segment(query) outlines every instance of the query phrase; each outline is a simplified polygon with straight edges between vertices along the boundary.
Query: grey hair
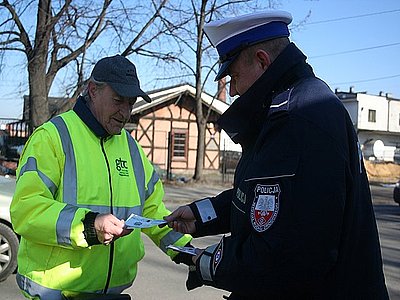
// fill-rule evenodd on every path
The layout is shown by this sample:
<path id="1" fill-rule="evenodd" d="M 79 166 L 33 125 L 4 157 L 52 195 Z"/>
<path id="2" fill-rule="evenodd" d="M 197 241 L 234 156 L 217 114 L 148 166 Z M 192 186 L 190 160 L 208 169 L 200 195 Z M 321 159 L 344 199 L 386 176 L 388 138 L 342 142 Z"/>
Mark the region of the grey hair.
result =
<path id="1" fill-rule="evenodd" d="M 286 37 L 280 37 L 282 38 L 278 38 L 261 42 L 251 46 L 246 49 L 246 55 L 247 59 L 250 59 L 255 54 L 257 50 L 261 49 L 268 53 L 272 62 L 277 58 L 279 54 L 283 51 L 290 42 L 288 38 Z"/>
<path id="2" fill-rule="evenodd" d="M 91 100 L 89 92 L 89 86 L 90 82 L 94 83 L 99 90 L 104 89 L 107 84 L 108 83 L 98 81 L 96 80 L 92 77 L 90 77 L 85 85 L 83 90 L 81 94 L 81 95 L 87 103 Z"/>

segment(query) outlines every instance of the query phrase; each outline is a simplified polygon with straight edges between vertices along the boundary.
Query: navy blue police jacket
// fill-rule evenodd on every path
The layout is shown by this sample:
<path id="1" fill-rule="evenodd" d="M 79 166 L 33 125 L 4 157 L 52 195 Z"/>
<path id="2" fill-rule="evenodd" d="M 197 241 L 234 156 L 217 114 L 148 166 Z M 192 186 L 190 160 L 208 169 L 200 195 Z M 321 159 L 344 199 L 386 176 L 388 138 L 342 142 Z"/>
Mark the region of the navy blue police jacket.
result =
<path id="1" fill-rule="evenodd" d="M 324 82 L 316 78 L 301 51 L 291 42 L 248 91 L 236 100 L 217 122 L 228 133 L 234 142 L 242 144 L 242 155 L 236 170 L 233 188 L 225 191 L 215 197 L 199 200 L 189 205 L 196 216 L 196 236 L 201 236 L 228 233 L 218 244 L 208 247 L 197 261 L 196 272 L 202 283 L 232 292 L 230 299 L 388 299 L 383 272 L 379 240 L 368 182 L 357 137 L 348 113 L 340 101 Z"/>

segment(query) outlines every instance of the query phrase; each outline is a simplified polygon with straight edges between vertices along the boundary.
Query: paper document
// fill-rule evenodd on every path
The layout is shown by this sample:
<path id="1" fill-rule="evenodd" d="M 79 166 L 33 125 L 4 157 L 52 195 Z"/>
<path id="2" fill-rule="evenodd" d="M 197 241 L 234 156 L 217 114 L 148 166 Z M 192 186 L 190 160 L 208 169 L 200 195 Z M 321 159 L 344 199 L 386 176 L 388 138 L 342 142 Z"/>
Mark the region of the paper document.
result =
<path id="1" fill-rule="evenodd" d="M 163 220 L 158 220 L 152 219 L 137 215 L 132 213 L 125 222 L 125 226 L 127 229 L 140 228 L 149 228 L 155 226 L 161 225 L 162 224 L 166 224 L 167 222 Z"/>
<path id="2" fill-rule="evenodd" d="M 196 256 L 196 248 L 190 247 L 185 247 L 172 245 L 168 245 L 167 248 L 178 252 L 185 253 L 195 256 Z"/>

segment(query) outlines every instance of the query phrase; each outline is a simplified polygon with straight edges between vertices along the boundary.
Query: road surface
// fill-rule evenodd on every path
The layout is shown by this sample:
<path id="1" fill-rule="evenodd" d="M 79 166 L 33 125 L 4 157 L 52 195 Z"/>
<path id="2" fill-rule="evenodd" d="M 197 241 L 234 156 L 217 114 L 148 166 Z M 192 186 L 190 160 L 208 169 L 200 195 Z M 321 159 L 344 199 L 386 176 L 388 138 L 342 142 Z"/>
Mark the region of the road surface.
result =
<path id="1" fill-rule="evenodd" d="M 137 300 L 170 299 L 179 300 L 222 299 L 222 295 L 228 295 L 229 293 L 209 287 L 198 288 L 190 292 L 186 292 L 185 283 L 187 272 L 187 267 L 174 264 L 146 237 L 144 237 L 146 252 L 145 258 L 139 264 L 138 276 L 133 286 L 125 291 Z M 400 226 L 400 207 L 392 201 L 392 195 L 393 187 L 375 185 L 371 187 L 373 197 L 374 207 L 380 236 L 383 256 L 385 277 L 391 300 L 400 300 L 400 244 L 399 240 Z M 180 205 L 195 199 L 217 194 L 224 189 L 219 186 L 206 186 L 178 185 L 178 186 L 165 186 L 166 194 L 165 201 L 168 208 L 173 209 Z M 23 300 L 15 283 L 15 274 L 0 284 L 0 299 L 9 300 Z M 220 237 L 209 237 L 194 240 L 193 244 L 201 248 L 218 242 Z"/>

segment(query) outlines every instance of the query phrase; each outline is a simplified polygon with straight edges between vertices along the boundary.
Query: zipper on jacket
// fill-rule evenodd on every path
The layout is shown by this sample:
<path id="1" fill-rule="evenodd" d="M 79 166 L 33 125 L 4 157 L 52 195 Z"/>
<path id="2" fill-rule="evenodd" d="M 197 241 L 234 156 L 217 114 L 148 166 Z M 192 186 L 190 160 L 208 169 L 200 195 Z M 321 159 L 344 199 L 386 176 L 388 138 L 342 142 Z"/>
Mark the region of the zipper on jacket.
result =
<path id="1" fill-rule="evenodd" d="M 108 172 L 108 176 L 110 192 L 110 213 L 113 214 L 113 206 L 112 199 L 113 193 L 112 189 L 111 174 L 109 162 L 104 148 L 104 144 L 105 138 L 101 138 L 100 142 L 101 144 L 101 149 L 104 156 Z M 104 294 L 106 294 L 109 287 L 110 282 L 112 273 L 113 260 L 114 248 L 114 243 L 110 243 L 110 249 L 109 264 L 107 278 L 104 290 Z"/>

